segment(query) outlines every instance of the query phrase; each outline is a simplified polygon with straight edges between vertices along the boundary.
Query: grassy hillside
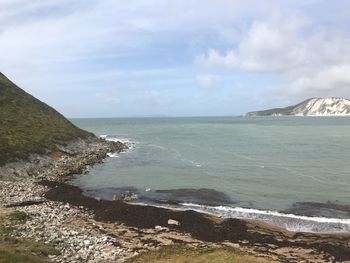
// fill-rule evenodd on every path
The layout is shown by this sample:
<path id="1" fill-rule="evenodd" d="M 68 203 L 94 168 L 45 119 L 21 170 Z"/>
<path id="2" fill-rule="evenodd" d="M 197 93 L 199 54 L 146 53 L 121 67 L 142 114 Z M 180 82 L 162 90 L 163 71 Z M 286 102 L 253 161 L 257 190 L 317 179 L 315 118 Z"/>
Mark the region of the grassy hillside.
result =
<path id="1" fill-rule="evenodd" d="M 38 153 L 42 153 L 47 149 L 53 149 L 56 144 L 63 144 L 68 141 L 75 138 L 80 137 L 84 138 L 92 135 L 80 129 L 75 126 L 55 110 L 49 106 L 25 92 L 13 83 L 0 72 L 0 166 L 7 162 L 25 158 L 32 152 Z"/>
<path id="2" fill-rule="evenodd" d="M 130 263 L 244 263 L 267 263 L 272 261 L 254 257 L 241 254 L 239 251 L 233 249 L 227 248 L 206 249 L 204 248 L 191 248 L 183 246 L 172 246 L 166 247 L 156 251 L 147 252 L 125 262 Z"/>
<path id="3" fill-rule="evenodd" d="M 295 107 L 296 106 L 288 106 L 290 107 L 282 108 L 275 108 L 266 110 L 250 112 L 246 114 L 249 116 L 270 116 L 276 114 L 287 115 L 291 115 L 292 112 Z"/>
<path id="4" fill-rule="evenodd" d="M 312 99 L 308 99 L 304 101 L 295 105 L 290 106 L 283 108 L 275 108 L 266 110 L 249 112 L 245 115 L 250 116 L 263 116 L 282 115 L 293 115 L 293 111 L 294 109 L 307 103 L 307 102 Z"/>

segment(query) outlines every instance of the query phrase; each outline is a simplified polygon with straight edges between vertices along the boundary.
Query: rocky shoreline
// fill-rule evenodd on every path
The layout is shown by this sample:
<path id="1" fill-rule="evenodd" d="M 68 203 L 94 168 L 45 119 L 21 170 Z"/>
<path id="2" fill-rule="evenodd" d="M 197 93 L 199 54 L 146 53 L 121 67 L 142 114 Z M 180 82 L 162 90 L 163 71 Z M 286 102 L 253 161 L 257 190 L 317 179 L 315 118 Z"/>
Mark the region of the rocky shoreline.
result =
<path id="1" fill-rule="evenodd" d="M 102 162 L 110 153 L 120 153 L 129 147 L 119 142 L 110 142 L 92 137 L 84 140 L 79 139 L 62 146 L 57 146 L 57 150 L 49 152 L 45 155 L 32 154 L 27 161 L 21 161 L 10 163 L 0 167 L 0 207 L 2 211 L 15 209 L 25 212 L 28 216 L 25 223 L 16 228 L 12 236 L 26 238 L 37 241 L 54 244 L 61 254 L 57 256 L 50 256 L 51 260 L 55 262 L 98 262 L 102 260 L 116 260 L 125 257 L 124 253 L 130 256 L 130 251 L 124 250 L 117 247 L 113 249 L 109 248 L 115 239 L 103 234 L 89 235 L 93 229 L 101 227 L 94 223 L 84 228 L 84 224 L 92 219 L 92 214 L 83 207 L 74 207 L 62 202 L 52 202 L 43 197 L 44 193 L 48 191 L 48 188 L 37 183 L 44 179 L 58 182 L 67 181 L 73 174 L 80 174 L 88 170 L 89 166 Z"/>
<path id="2" fill-rule="evenodd" d="M 91 138 L 87 140 L 78 140 L 62 146 L 44 156 L 34 155 L 27 161 L 21 161 L 0 167 L 0 209 L 4 211 L 16 209 L 25 212 L 28 216 L 25 223 L 21 225 L 11 234 L 15 237 L 21 237 L 53 244 L 59 251 L 61 255 L 50 255 L 49 258 L 54 262 L 121 262 L 142 252 L 155 249 L 165 245 L 184 244 L 196 247 L 210 247 L 227 246 L 234 247 L 253 255 L 267 258 L 272 261 L 287 262 L 350 262 L 350 235 L 328 234 L 294 233 L 258 222 L 233 219 L 224 220 L 220 218 L 191 211 L 176 211 L 160 208 L 128 204 L 119 200 L 109 201 L 84 196 L 79 188 L 64 183 L 71 175 L 84 173 L 91 165 L 101 162 L 112 152 L 121 152 L 128 147 L 124 144 Z"/>
<path id="3" fill-rule="evenodd" d="M 15 238 L 23 238 L 53 245 L 61 253 L 57 255 L 48 255 L 49 259 L 54 262 L 120 262 L 146 251 L 156 249 L 162 246 L 176 244 L 188 244 L 198 247 L 206 247 L 214 245 L 192 238 L 189 234 L 160 227 L 150 229 L 128 226 L 121 222 L 106 223 L 96 219 L 93 212 L 82 205 L 72 205 L 64 201 L 52 201 L 44 196 L 52 188 L 41 183 L 44 179 L 51 183 L 61 183 L 70 179 L 72 175 L 88 172 L 90 166 L 102 162 L 111 153 L 119 153 L 127 149 L 128 145 L 118 142 L 112 142 L 89 137 L 88 141 L 79 139 L 64 146 L 58 146 L 56 151 L 49 152 L 45 155 L 32 154 L 28 160 L 10 163 L 0 167 L 0 220 L 2 214 L 9 214 L 15 210 L 25 212 L 27 217 L 24 223 L 19 225 L 12 231 L 11 236 Z"/>

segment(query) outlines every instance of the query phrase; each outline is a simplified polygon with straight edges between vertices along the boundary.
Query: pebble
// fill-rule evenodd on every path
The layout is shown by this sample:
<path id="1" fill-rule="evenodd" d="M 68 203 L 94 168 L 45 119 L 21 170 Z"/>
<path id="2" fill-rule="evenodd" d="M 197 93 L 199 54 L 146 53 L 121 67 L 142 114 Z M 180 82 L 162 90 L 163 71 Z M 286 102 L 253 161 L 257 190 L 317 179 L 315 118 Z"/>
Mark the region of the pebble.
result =
<path id="1" fill-rule="evenodd" d="M 22 161 L 0 167 L 0 204 L 6 205 L 19 203 L 32 200 L 37 201 L 41 200 L 45 201 L 44 203 L 32 205 L 16 207 L 16 209 L 26 212 L 28 216 L 26 222 L 17 226 L 12 235 L 13 237 L 22 238 L 26 238 L 37 241 L 54 244 L 56 249 L 62 254 L 58 255 L 49 255 L 49 259 L 54 262 L 61 262 L 65 263 L 78 262 L 100 262 L 101 260 L 118 261 L 123 260 L 129 252 L 127 248 L 124 248 L 114 245 L 111 250 L 111 244 L 114 240 L 102 232 L 94 231 L 94 224 L 85 224 L 88 219 L 93 220 L 93 215 L 87 211 L 84 207 L 75 207 L 65 203 L 43 200 L 42 195 L 49 189 L 36 183 L 42 179 L 61 180 L 73 172 L 77 173 L 83 171 L 87 164 L 96 163 L 106 157 L 107 152 L 111 152 L 114 146 L 114 150 L 120 150 L 121 145 L 110 144 L 109 142 L 103 142 L 95 141 L 88 143 L 81 140 L 69 146 L 62 147 L 62 151 L 74 153 L 74 156 L 65 156 L 61 159 L 55 161 L 47 156 L 32 155 L 30 163 Z M 85 226 L 79 226 L 80 221 Z"/>
<path id="2" fill-rule="evenodd" d="M 179 226 L 180 224 L 180 222 L 176 220 L 170 219 L 169 219 L 167 223 L 169 224 L 167 225 L 175 225 Z"/>

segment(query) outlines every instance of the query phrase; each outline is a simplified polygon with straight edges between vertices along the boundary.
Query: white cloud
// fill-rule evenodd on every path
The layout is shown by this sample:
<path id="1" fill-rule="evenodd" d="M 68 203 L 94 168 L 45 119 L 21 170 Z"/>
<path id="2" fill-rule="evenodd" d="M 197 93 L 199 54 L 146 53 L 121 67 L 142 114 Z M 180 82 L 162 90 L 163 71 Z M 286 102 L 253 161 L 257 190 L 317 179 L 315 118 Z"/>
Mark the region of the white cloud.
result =
<path id="1" fill-rule="evenodd" d="M 173 1 L 167 0 L 132 0 L 126 1 L 104 0 L 53 0 L 49 1 L 35 0 L 0 0 L 0 70 L 30 92 L 69 114 L 66 100 L 72 93 L 87 97 L 90 101 L 79 99 L 79 108 L 97 114 L 105 109 L 97 106 L 94 112 L 91 108 L 91 102 L 97 99 L 108 103 L 111 108 L 118 102 L 120 94 L 102 94 L 112 86 L 124 96 L 118 107 L 125 106 L 124 112 L 144 112 L 150 109 L 168 109 L 170 104 L 176 100 L 178 104 L 187 104 L 189 110 L 192 106 L 189 99 L 197 90 L 195 81 L 204 87 L 216 88 L 225 83 L 231 83 L 216 93 L 219 108 L 227 97 L 225 93 L 229 87 L 237 88 L 231 80 L 245 82 L 247 97 L 252 97 L 257 90 L 266 90 L 269 83 L 264 82 L 261 72 L 276 76 L 281 83 L 278 93 L 287 95 L 301 94 L 306 90 L 316 93 L 335 91 L 331 87 L 340 83 L 340 73 L 329 73 L 331 68 L 338 68 L 349 63 L 350 45 L 348 26 L 350 14 L 349 0 L 335 2 L 311 0 L 271 0 L 267 1 L 247 0 L 218 0 L 214 2 L 210 0 Z M 206 71 L 200 72 L 191 63 L 195 55 L 205 53 L 196 59 L 198 64 L 204 65 Z M 135 88 L 127 88 L 129 82 L 136 83 L 149 91 L 141 92 Z M 211 98 L 213 94 L 203 89 L 202 93 Z M 207 66 L 221 69 L 208 71 Z M 243 98 L 242 107 L 249 107 Z M 230 76 L 227 70 L 236 71 Z M 244 70 L 254 74 L 242 74 Z M 100 94 L 96 97 L 91 98 L 91 94 Z M 283 15 L 278 15 L 280 10 L 284 11 Z M 328 81 L 321 77 L 324 73 Z M 347 93 L 345 86 L 341 91 Z"/>
<path id="2" fill-rule="evenodd" d="M 323 93 L 331 96 L 335 89 L 341 94 L 348 96 L 350 89 L 350 64 L 344 64 L 340 65 L 335 65 L 328 68 L 322 70 L 313 75 L 309 76 L 305 76 L 301 77 L 291 84 L 294 88 L 293 91 L 297 93 L 302 93 L 306 92 L 311 93 L 315 91 Z"/>
<path id="3" fill-rule="evenodd" d="M 4 68 L 10 68 L 13 72 L 15 67 L 24 70 L 32 69 L 34 63 L 60 64 L 81 58 L 86 61 L 90 58 L 116 56 L 151 46 L 172 44 L 186 46 L 199 37 L 201 42 L 216 41 L 232 42 L 237 41 L 240 35 L 240 25 L 244 23 L 244 16 L 259 15 L 270 11 L 272 6 L 280 6 L 279 1 L 271 0 L 269 5 L 250 0 L 244 2 L 228 0 L 210 1 L 165 1 L 157 0 L 139 1 L 131 0 L 126 2 L 110 0 L 98 1 L 94 0 L 84 1 L 54 0 L 50 1 L 0 0 L 0 50 L 7 50 L 0 53 L 0 59 Z M 294 1 L 288 1 L 292 6 Z"/>
<path id="4" fill-rule="evenodd" d="M 229 50 L 223 54 L 214 49 L 209 49 L 206 54 L 200 55 L 195 59 L 195 63 L 208 68 L 225 68 L 231 70 L 241 70 L 251 72 L 257 72 L 268 73 L 276 76 L 283 85 L 283 89 L 279 86 L 279 91 L 287 96 L 291 94 L 321 94 L 332 91 L 336 94 L 347 90 L 350 96 L 349 70 L 350 60 L 350 36 L 344 31 L 339 30 L 335 31 L 330 28 L 317 26 L 308 17 L 297 15 L 292 15 L 286 16 L 280 15 L 276 15 L 272 18 L 253 22 L 236 47 Z"/>
<path id="5" fill-rule="evenodd" d="M 221 86 L 222 84 L 222 79 L 219 75 L 213 74 L 204 74 L 202 75 L 198 75 L 196 78 L 196 79 L 200 86 L 204 87 L 205 88 L 217 88 Z"/>
<path id="6" fill-rule="evenodd" d="M 131 99 L 132 103 L 139 106 L 142 105 L 148 108 L 154 108 L 156 107 L 165 105 L 167 102 L 166 98 L 158 91 L 150 89 L 141 89 L 139 88 L 137 93 Z"/>
<path id="7" fill-rule="evenodd" d="M 236 54 L 233 49 L 229 51 L 224 55 L 222 55 L 217 51 L 213 49 L 209 49 L 207 53 L 196 57 L 195 62 L 196 64 L 203 65 L 206 67 L 213 67 L 226 68 L 233 69 L 237 67 L 237 65 L 238 59 Z"/>
<path id="8" fill-rule="evenodd" d="M 222 67 L 232 69 L 241 69 L 249 71 L 266 72 L 276 72 L 289 70 L 304 63 L 306 58 L 307 45 L 303 36 L 304 31 L 308 29 L 308 22 L 306 18 L 302 17 L 284 17 L 277 16 L 267 21 L 257 21 L 253 22 L 250 28 L 242 38 L 237 47 L 228 51 L 222 55 L 217 51 L 213 49 L 209 49 L 208 53 L 197 57 L 196 61 L 207 67 Z"/>
<path id="9" fill-rule="evenodd" d="M 101 101 L 103 102 L 116 104 L 120 103 L 120 99 L 118 95 L 117 95 L 115 91 L 109 91 L 105 92 L 100 92 L 95 94 L 96 98 Z"/>

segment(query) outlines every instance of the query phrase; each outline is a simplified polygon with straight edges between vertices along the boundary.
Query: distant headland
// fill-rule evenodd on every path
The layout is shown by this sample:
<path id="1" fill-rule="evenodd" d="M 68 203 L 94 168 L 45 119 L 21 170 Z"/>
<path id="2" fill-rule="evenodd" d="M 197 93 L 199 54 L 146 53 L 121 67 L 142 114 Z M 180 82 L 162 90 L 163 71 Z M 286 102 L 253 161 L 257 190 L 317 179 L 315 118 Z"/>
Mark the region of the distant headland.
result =
<path id="1" fill-rule="evenodd" d="M 282 108 L 276 108 L 265 110 L 248 112 L 245 116 L 350 116 L 350 100 L 344 98 L 336 97 L 330 97 L 328 98 L 311 98 L 304 101 L 298 104 Z"/>

